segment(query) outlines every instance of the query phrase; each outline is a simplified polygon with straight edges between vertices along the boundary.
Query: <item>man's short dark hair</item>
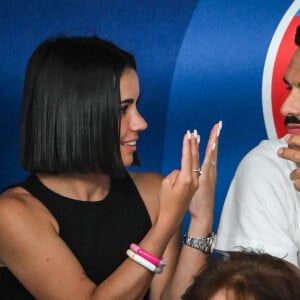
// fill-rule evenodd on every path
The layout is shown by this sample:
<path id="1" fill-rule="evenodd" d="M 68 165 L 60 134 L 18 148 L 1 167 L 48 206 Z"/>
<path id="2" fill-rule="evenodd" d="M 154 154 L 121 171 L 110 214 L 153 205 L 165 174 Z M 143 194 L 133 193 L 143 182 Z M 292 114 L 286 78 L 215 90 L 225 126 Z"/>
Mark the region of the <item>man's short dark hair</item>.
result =
<path id="1" fill-rule="evenodd" d="M 134 57 L 108 41 L 93 36 L 91 37 L 59 37 L 46 40 L 34 51 L 28 63 L 25 78 L 22 108 L 21 129 L 21 163 L 24 169 L 31 173 L 64 173 L 77 172 L 81 173 L 100 172 L 116 177 L 124 169 L 120 152 L 120 79 L 125 69 L 130 68 L 136 69 L 136 63 Z"/>

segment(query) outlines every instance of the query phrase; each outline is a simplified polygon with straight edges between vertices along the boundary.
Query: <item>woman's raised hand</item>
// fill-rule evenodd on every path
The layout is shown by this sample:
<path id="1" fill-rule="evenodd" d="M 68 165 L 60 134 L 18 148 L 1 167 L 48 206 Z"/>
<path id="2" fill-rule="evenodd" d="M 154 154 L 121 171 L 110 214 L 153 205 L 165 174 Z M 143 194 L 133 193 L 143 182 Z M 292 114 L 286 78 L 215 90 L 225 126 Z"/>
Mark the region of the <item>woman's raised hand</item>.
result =
<path id="1" fill-rule="evenodd" d="M 217 172 L 218 145 L 218 141 L 220 132 L 222 127 L 222 123 L 221 121 L 214 125 L 211 131 L 209 139 L 207 145 L 204 159 L 203 163 L 201 167 L 201 175 L 198 182 L 199 186 L 190 203 L 189 208 L 190 214 L 192 219 L 200 223 L 207 224 L 208 227 L 211 227 L 213 219 L 213 214 L 214 200 Z"/>
<path id="2" fill-rule="evenodd" d="M 163 179 L 159 196 L 160 202 L 160 210 L 158 220 L 162 220 L 175 226 L 179 226 L 194 194 L 197 189 L 199 184 L 198 180 L 199 176 L 199 141 L 200 137 L 195 129 L 192 133 L 189 130 L 185 135 L 183 141 L 182 153 L 181 168 L 180 170 L 175 170 Z"/>

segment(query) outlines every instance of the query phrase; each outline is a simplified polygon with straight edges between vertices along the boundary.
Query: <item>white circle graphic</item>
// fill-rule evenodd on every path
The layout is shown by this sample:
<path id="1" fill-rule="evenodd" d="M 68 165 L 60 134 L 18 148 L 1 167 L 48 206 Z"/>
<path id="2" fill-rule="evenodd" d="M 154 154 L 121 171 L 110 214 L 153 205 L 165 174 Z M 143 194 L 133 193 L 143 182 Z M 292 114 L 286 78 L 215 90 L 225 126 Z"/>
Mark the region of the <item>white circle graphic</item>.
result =
<path id="1" fill-rule="evenodd" d="M 262 101 L 264 121 L 266 128 L 268 138 L 277 138 L 277 136 L 273 114 L 272 107 L 272 78 L 275 61 L 279 46 L 285 33 L 288 26 L 295 15 L 299 9 L 300 5 L 300 0 L 295 0 L 291 5 L 284 15 L 280 22 L 275 31 L 268 49 L 263 72 L 262 89 Z"/>

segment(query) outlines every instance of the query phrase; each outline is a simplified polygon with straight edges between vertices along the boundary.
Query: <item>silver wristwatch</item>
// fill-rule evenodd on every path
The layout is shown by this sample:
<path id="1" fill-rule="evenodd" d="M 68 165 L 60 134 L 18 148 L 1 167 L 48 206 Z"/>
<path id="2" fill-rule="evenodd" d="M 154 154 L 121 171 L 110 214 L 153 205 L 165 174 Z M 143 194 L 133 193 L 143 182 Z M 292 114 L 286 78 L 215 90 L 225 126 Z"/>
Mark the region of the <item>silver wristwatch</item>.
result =
<path id="1" fill-rule="evenodd" d="M 186 245 L 201 251 L 207 254 L 210 254 L 212 251 L 212 245 L 214 241 L 215 237 L 215 235 L 212 231 L 206 238 L 198 238 L 190 236 L 186 234 L 184 235 L 183 242 Z"/>

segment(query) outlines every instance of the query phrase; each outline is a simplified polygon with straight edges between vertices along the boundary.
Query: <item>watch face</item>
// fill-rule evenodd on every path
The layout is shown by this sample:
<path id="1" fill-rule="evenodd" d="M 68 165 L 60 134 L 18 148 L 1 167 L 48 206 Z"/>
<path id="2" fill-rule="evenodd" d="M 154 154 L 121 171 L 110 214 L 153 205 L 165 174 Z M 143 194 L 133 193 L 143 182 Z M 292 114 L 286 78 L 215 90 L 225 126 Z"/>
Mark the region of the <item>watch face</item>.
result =
<path id="1" fill-rule="evenodd" d="M 211 253 L 213 241 L 215 236 L 214 233 L 210 233 L 206 238 L 199 238 L 193 237 L 186 235 L 184 237 L 184 244 L 186 244 L 186 245 L 199 250 L 202 251 L 207 254 Z"/>

